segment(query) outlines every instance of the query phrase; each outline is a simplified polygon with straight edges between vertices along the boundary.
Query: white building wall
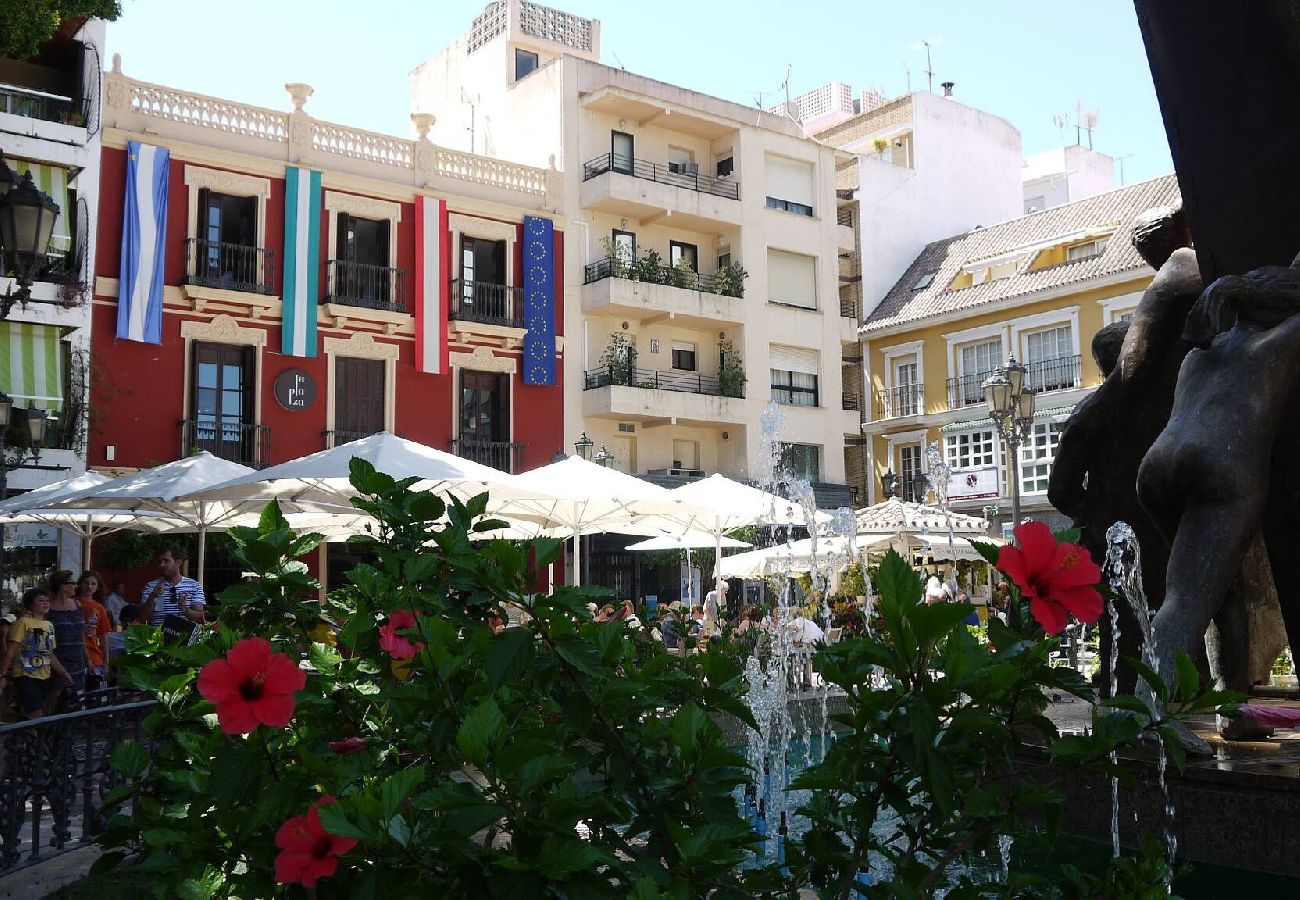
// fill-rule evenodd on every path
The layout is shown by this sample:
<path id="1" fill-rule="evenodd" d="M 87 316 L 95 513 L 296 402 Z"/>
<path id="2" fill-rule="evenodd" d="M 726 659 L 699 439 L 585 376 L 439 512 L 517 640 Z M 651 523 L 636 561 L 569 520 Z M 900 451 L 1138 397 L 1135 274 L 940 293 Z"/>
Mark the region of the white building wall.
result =
<path id="1" fill-rule="evenodd" d="M 1026 158 L 1023 173 L 1024 213 L 1028 213 L 1086 199 L 1116 188 L 1115 158 L 1082 146 L 1075 145 L 1056 148 Z"/>
<path id="2" fill-rule="evenodd" d="M 912 94 L 913 168 L 902 167 L 881 159 L 871 150 L 871 136 L 859 145 L 859 187 L 864 314 L 869 314 L 928 243 L 978 227 L 1011 219 L 1022 214 L 1021 168 L 1022 162 L 1020 132 L 1004 119 L 935 94 L 919 92 Z"/>

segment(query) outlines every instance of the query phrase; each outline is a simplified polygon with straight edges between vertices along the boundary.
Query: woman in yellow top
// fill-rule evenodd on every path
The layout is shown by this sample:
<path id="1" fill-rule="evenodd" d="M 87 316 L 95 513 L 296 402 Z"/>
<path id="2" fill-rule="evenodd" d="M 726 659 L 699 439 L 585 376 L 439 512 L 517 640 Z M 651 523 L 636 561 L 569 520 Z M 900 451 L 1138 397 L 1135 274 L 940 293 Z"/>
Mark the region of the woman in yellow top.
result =
<path id="1" fill-rule="evenodd" d="M 0 679 L 6 679 L 13 682 L 22 711 L 29 719 L 42 717 L 50 693 L 58 688 L 58 684 L 51 684 L 51 671 L 56 673 L 63 684 L 71 685 L 72 679 L 54 654 L 55 638 L 53 625 L 46 618 L 49 608 L 50 595 L 47 589 L 38 587 L 27 590 L 23 596 L 24 613 L 11 627 L 0 670 Z"/>

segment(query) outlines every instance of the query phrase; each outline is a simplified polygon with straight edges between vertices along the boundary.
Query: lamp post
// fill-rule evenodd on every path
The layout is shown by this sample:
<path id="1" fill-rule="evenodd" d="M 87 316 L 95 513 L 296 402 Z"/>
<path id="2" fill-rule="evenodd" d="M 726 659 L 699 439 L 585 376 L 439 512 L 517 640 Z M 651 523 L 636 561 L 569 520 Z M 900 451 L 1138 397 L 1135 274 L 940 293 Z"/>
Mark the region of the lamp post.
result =
<path id="1" fill-rule="evenodd" d="M 593 456 L 593 461 L 607 469 L 616 456 L 604 446 L 602 445 L 601 450 Z"/>
<path id="2" fill-rule="evenodd" d="M 13 398 L 0 391 L 0 501 L 7 499 L 7 478 L 10 471 L 21 467 L 30 453 L 33 462 L 38 461 L 44 443 L 48 421 L 46 410 L 30 408 L 17 410 L 25 427 L 21 436 L 26 445 L 20 445 L 21 451 L 15 459 L 11 460 L 8 454 L 8 431 L 15 412 Z M 7 574 L 6 565 L 7 561 L 2 529 L 0 529 L 0 588 L 4 585 Z"/>
<path id="3" fill-rule="evenodd" d="M 35 186 L 29 170 L 16 185 L 12 171 L 0 159 L 0 271 L 13 270 L 15 282 L 0 299 L 0 318 L 7 318 L 15 303 L 26 303 L 30 297 L 31 284 L 47 259 L 49 243 L 60 210 L 58 205 Z"/>
<path id="4" fill-rule="evenodd" d="M 1026 382 L 1027 368 L 1015 360 L 1014 354 L 1009 354 L 1006 363 L 983 383 L 983 391 L 990 416 L 1001 439 L 1007 460 L 1008 477 L 1011 483 L 1012 528 L 1019 524 L 1021 516 L 1020 502 L 1018 450 L 1027 439 L 1032 429 L 1035 405 L 1035 390 Z M 1013 628 L 1019 625 L 1019 610 L 1013 608 L 1009 611 Z"/>
<path id="5" fill-rule="evenodd" d="M 592 461 L 592 450 L 595 442 L 588 438 L 584 430 L 574 445 L 577 456 L 586 461 Z"/>

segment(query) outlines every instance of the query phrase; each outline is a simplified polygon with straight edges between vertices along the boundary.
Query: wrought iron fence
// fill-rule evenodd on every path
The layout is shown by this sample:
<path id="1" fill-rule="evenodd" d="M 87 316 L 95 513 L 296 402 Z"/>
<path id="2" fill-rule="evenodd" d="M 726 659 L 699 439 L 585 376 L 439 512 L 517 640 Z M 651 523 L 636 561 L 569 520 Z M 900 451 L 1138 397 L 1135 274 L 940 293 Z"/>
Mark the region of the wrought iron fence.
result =
<path id="1" fill-rule="evenodd" d="M 591 390 L 612 385 L 617 385 L 669 391 L 693 393 L 712 396 L 724 396 L 720 377 L 690 372 L 668 371 L 638 368 L 624 365 L 607 367 L 585 372 L 584 390 Z"/>
<path id="2" fill-rule="evenodd" d="M 368 264 L 347 260 L 330 260 L 327 264 L 327 301 L 344 305 L 402 313 L 407 312 L 406 285 L 406 270 L 398 268 Z"/>
<path id="3" fill-rule="evenodd" d="M 452 451 L 456 456 L 473 461 L 510 474 L 517 474 L 522 470 L 524 443 L 514 442 L 489 441 L 462 437 L 451 442 Z"/>
<path id="4" fill-rule="evenodd" d="M 725 281 L 720 284 L 716 276 L 697 273 L 688 269 L 653 264 L 644 259 L 625 259 L 617 257 L 606 257 L 584 266 L 584 284 L 590 284 L 608 278 L 620 278 L 727 296 L 742 297 L 744 287 L 738 283 L 734 285 Z"/>
<path id="5" fill-rule="evenodd" d="M 89 101 L 57 96 L 10 85 L 1 85 L 0 90 L 0 112 L 56 123 L 83 127 L 87 124 Z"/>
<path id="6" fill-rule="evenodd" d="M 924 412 L 924 391 L 922 383 L 911 383 L 893 387 L 887 390 L 876 392 L 876 419 L 883 419 L 920 414 Z"/>
<path id="7" fill-rule="evenodd" d="M 125 738 L 144 742 L 142 722 L 155 703 L 153 699 L 119 703 L 115 690 L 90 694 L 91 708 L 0 726 L 0 872 L 7 872 L 92 841 L 104 826 L 103 806 L 106 792 L 125 783 L 125 778 L 111 768 L 109 761 L 113 748 Z"/>
<path id="8" fill-rule="evenodd" d="M 326 449 L 332 449 L 340 445 L 372 436 L 381 432 L 377 431 L 331 429 L 324 431 L 323 435 Z"/>
<path id="9" fill-rule="evenodd" d="M 983 386 L 984 381 L 994 374 L 994 370 L 987 370 L 947 379 L 947 386 L 949 407 L 954 409 L 959 407 L 980 404 L 984 402 Z"/>
<path id="10" fill-rule="evenodd" d="M 186 241 L 187 257 L 187 283 L 212 288 L 270 295 L 275 293 L 274 278 L 274 253 L 272 249 L 188 237 Z"/>
<path id="11" fill-rule="evenodd" d="M 1080 356 L 1076 355 L 1049 359 L 1028 363 L 1026 380 L 1036 391 L 1043 392 L 1072 389 L 1080 386 Z"/>
<path id="12" fill-rule="evenodd" d="M 271 431 L 270 426 L 244 423 L 211 417 L 180 420 L 181 438 L 181 457 L 188 455 L 196 448 L 207 451 L 220 458 L 256 468 L 262 468 L 269 465 Z"/>
<path id="13" fill-rule="evenodd" d="M 620 154 L 606 153 L 585 163 L 583 169 L 583 181 L 589 180 L 611 171 L 655 182 L 731 199 L 739 199 L 739 187 L 736 181 L 687 170 L 676 164 L 662 165 Z"/>
<path id="14" fill-rule="evenodd" d="M 451 300 L 449 315 L 451 319 L 512 327 L 523 327 L 523 293 L 522 288 L 460 279 L 451 281 Z"/>

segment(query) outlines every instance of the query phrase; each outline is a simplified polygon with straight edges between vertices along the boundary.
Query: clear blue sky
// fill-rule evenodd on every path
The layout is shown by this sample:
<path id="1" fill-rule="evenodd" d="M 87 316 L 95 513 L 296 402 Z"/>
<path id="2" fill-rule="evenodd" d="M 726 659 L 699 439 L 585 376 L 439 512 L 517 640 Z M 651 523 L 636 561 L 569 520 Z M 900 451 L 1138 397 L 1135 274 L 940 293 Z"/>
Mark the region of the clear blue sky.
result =
<path id="1" fill-rule="evenodd" d="M 1124 160 L 1126 183 L 1173 171 L 1132 3 L 1116 0 L 1060 8 L 1022 0 L 904 3 L 756 0 L 747 3 L 670 0 L 642 3 L 566 0 L 549 4 L 602 21 L 603 62 L 751 106 L 758 91 L 766 92 L 765 104 L 775 101 L 789 65 L 792 97 L 834 79 L 894 96 L 906 91 L 909 68 L 912 89 L 926 88 L 924 39 L 931 42 L 935 86 L 952 79 L 959 100 L 1006 118 L 1021 130 L 1026 155 L 1063 143 L 1053 117 L 1066 115 L 1073 124 L 1077 103 L 1099 114 L 1094 147 Z M 122 53 L 125 73 L 136 78 L 273 108 L 288 109 L 285 81 L 306 81 L 316 89 L 306 109 L 318 118 L 402 136 L 409 132 L 406 73 L 467 29 L 487 0 L 318 0 L 312 4 L 276 0 L 226 0 L 219 4 L 189 0 L 125 0 L 123 17 L 108 28 L 108 55 Z M 1073 126 L 1064 139 L 1074 142 Z"/>

